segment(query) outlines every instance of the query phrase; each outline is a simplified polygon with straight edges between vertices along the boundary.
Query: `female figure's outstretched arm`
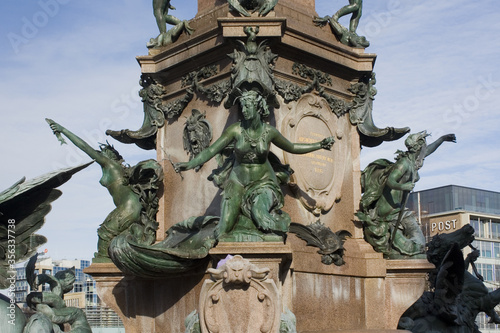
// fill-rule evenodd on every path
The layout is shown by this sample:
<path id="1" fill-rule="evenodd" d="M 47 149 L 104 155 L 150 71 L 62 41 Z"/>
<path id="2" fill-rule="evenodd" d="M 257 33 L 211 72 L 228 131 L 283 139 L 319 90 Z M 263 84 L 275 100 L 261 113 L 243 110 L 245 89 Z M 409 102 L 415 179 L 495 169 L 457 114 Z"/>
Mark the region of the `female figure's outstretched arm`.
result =
<path id="1" fill-rule="evenodd" d="M 215 142 L 210 146 L 201 152 L 188 162 L 182 162 L 174 164 L 174 168 L 176 172 L 179 172 L 192 169 L 198 166 L 202 165 L 212 158 L 226 147 L 234 140 L 239 123 L 236 123 L 227 128 Z"/>
<path id="2" fill-rule="evenodd" d="M 54 134 L 59 133 L 63 134 L 76 146 L 102 166 L 106 165 L 108 161 L 108 158 L 104 156 L 98 151 L 94 149 L 82 139 L 64 127 L 54 121 L 50 119 L 46 119 L 50 126 Z"/>
<path id="3" fill-rule="evenodd" d="M 323 149 L 330 150 L 334 142 L 334 138 L 330 137 L 326 138 L 321 141 L 314 143 L 307 144 L 293 143 L 284 137 L 278 130 L 273 127 L 269 127 L 271 128 L 272 137 L 271 142 L 283 150 L 290 153 L 295 154 L 303 154 L 311 152 L 316 150 Z"/>
<path id="4" fill-rule="evenodd" d="M 442 136 L 432 143 L 428 145 L 427 144 L 425 157 L 429 156 L 431 154 L 445 141 L 452 142 L 456 143 L 456 138 L 455 134 L 448 134 Z"/>

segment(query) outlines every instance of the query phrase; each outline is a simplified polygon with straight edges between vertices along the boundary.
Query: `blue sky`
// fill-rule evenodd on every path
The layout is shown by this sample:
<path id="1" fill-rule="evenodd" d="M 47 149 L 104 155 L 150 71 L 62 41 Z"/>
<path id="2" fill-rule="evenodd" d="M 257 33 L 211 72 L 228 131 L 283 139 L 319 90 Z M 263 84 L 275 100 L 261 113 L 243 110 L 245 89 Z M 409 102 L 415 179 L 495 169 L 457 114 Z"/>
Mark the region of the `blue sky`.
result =
<path id="1" fill-rule="evenodd" d="M 151 1 L 123 0 L 92 1 L 86 0 L 43 0 L 39 1 L 1 0 L 0 10 L 0 107 L 2 118 L 0 125 L 0 153 L 3 158 L 0 188 L 4 189 L 23 176 L 31 178 L 58 168 L 85 162 L 87 158 L 71 145 L 60 146 L 45 122 L 46 117 L 56 120 L 95 146 L 109 138 L 103 134 L 106 129 L 137 128 L 142 121 L 142 107 L 137 95 L 140 72 L 135 56 L 147 54 L 146 42 L 157 35 L 157 28 L 152 12 Z M 378 94 L 374 103 L 374 118 L 378 126 L 412 127 L 412 132 L 427 130 L 433 134 L 432 140 L 445 133 L 456 132 L 458 144 L 445 144 L 425 161 L 416 190 L 451 184 L 500 191 L 500 152 L 497 128 L 500 124 L 500 66 L 498 62 L 500 51 L 500 2 L 493 0 L 477 2 L 458 0 L 450 1 L 366 0 L 359 30 L 372 44 L 365 52 L 378 54 L 375 66 Z M 64 194 L 54 205 L 41 232 L 50 239 L 45 247 L 55 259 L 91 258 L 95 249 L 97 227 L 114 207 L 107 190 L 98 184 L 102 172 L 97 165 L 92 165 L 61 187 Z M 377 147 L 363 149 L 361 167 L 380 157 L 393 160 L 395 150 L 405 148 L 401 140 Z M 131 146 L 113 142 L 130 165 L 156 155 Z M 182 19 L 194 18 L 197 8 L 197 0 L 171 0 L 177 10 L 171 13 Z M 331 15 L 348 1 L 316 0 L 316 11 L 320 16 Z"/>

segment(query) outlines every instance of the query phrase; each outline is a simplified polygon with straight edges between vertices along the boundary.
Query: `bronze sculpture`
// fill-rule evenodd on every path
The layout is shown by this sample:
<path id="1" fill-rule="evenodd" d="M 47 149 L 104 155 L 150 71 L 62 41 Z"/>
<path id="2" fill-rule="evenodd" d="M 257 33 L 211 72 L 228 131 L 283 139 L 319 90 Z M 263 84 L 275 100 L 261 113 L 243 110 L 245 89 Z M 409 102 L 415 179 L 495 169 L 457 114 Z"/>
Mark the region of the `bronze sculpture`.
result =
<path id="1" fill-rule="evenodd" d="M 313 22 L 318 26 L 322 27 L 329 23 L 331 28 L 335 35 L 339 38 L 340 42 L 346 45 L 356 47 L 368 47 L 369 43 L 364 36 L 358 36 L 356 32 L 362 13 L 363 0 L 349 0 L 349 4 L 343 7 L 332 16 L 316 17 Z M 339 18 L 348 14 L 352 14 L 350 21 L 349 29 L 345 28 L 338 22 Z"/>
<path id="2" fill-rule="evenodd" d="M 125 165 L 123 158 L 114 147 L 108 144 L 100 144 L 100 150 L 95 150 L 83 140 L 62 126 L 52 120 L 48 119 L 50 126 L 54 133 L 64 135 L 80 149 L 99 164 L 102 169 L 101 185 L 107 188 L 112 197 L 116 207 L 106 218 L 97 231 L 99 238 L 96 252 L 93 261 L 98 262 L 110 262 L 108 250 L 111 240 L 134 225 L 139 225 L 143 227 L 130 230 L 136 233 L 141 233 L 140 238 L 144 238 L 144 242 L 149 243 L 154 242 L 157 223 L 154 220 L 157 208 L 157 199 L 151 198 L 152 202 L 145 202 L 141 196 L 142 193 L 146 194 L 145 190 L 139 188 L 141 183 L 138 179 L 143 177 L 150 178 L 146 183 L 149 188 L 157 188 L 161 182 L 163 175 L 161 167 L 157 162 L 152 160 L 144 161 L 132 168 Z M 154 206 L 152 209 L 144 209 L 144 205 Z"/>
<path id="3" fill-rule="evenodd" d="M 190 159 L 194 158 L 194 157 L 200 153 L 209 146 L 212 139 L 212 129 L 210 123 L 206 119 L 206 113 L 201 113 L 198 109 L 193 109 L 191 116 L 187 118 L 183 133 L 183 143 L 184 149 L 189 155 Z M 202 166 L 198 166 L 196 169 L 197 171 Z"/>
<path id="4" fill-rule="evenodd" d="M 307 242 L 307 246 L 314 246 L 320 249 L 316 252 L 321 255 L 321 262 L 326 265 L 334 264 L 337 266 L 341 266 L 345 264 L 344 258 L 343 258 L 345 249 L 343 245 L 347 237 L 352 237 L 351 233 L 345 230 L 340 230 L 334 233 L 330 228 L 326 226 L 318 220 L 317 222 L 309 225 L 304 225 L 297 223 L 291 223 L 290 228 L 290 232 L 295 233 L 300 238 Z"/>
<path id="5" fill-rule="evenodd" d="M 237 223 L 241 214 L 252 220 L 262 232 L 267 232 L 282 234 L 288 231 L 290 220 L 287 214 L 280 211 L 283 204 L 283 195 L 278 184 L 278 180 L 268 157 L 271 143 L 288 152 L 296 154 L 303 154 L 320 149 L 330 149 L 334 141 L 331 137 L 316 143 L 308 144 L 293 144 L 284 137 L 273 127 L 263 122 L 262 118 L 269 115 L 269 110 L 266 102 L 261 93 L 252 89 L 248 89 L 235 99 L 239 100 L 243 118 L 241 122 L 229 126 L 215 143 L 188 162 L 174 164 L 177 172 L 192 169 L 208 161 L 230 144 L 234 144 L 235 161 L 230 172 L 224 182 L 224 198 L 221 205 L 221 219 L 218 226 L 219 240 L 235 241 L 235 237 L 230 235 Z"/>
<path id="6" fill-rule="evenodd" d="M 16 264 L 24 261 L 35 254 L 38 247 L 47 241 L 46 237 L 35 233 L 44 225 L 46 215 L 51 211 L 51 204 L 61 196 L 62 192 L 56 188 L 66 182 L 76 173 L 92 163 L 92 162 L 78 166 L 58 170 L 27 181 L 23 178 L 12 186 L 0 193 L 0 288 L 5 289 L 8 296 L 0 295 L 0 317 L 5 318 L 0 324 L 0 332 L 15 333 L 23 331 L 26 333 L 39 331 L 38 330 L 30 331 L 25 327 L 28 320 L 20 308 L 16 306 L 14 297 L 17 286 L 16 277 Z M 45 328 L 44 332 L 52 328 L 52 322 L 41 314 L 36 324 Z M 34 325 L 34 320 L 30 320 L 30 327 Z"/>
<path id="7" fill-rule="evenodd" d="M 41 330 L 40 326 L 47 325 L 47 318 L 51 323 L 57 333 L 59 327 L 66 323 L 70 324 L 72 333 L 91 333 L 91 329 L 86 317 L 85 313 L 81 308 L 71 307 L 67 307 L 64 301 L 64 295 L 73 289 L 73 285 L 75 281 L 75 267 L 57 272 L 55 275 L 43 274 L 34 275 L 34 268 L 37 256 L 34 256 L 28 263 L 26 270 L 27 278 L 32 290 L 37 290 L 40 285 L 49 284 L 50 290 L 41 292 L 35 291 L 27 295 L 26 302 L 29 307 L 36 311 L 37 315 L 30 318 L 24 330 L 25 333 L 45 332 L 45 330 Z"/>
<path id="8" fill-rule="evenodd" d="M 160 33 L 156 38 L 152 38 L 147 45 L 148 48 L 155 48 L 165 46 L 171 44 L 176 41 L 180 35 L 184 30 L 189 35 L 193 33 L 194 29 L 192 29 L 187 21 L 183 21 L 168 13 L 169 10 L 176 10 L 172 5 L 170 0 L 153 0 L 153 6 L 154 14 Z M 167 31 L 166 24 L 174 25 L 174 27 Z"/>
<path id="9" fill-rule="evenodd" d="M 411 256 L 423 253 L 425 244 L 425 239 L 413 213 L 405 209 L 407 196 L 419 179 L 418 170 L 422 167 L 425 157 L 431 154 L 445 141 L 456 142 L 455 134 L 444 135 L 428 146 L 426 142 L 427 133 L 423 131 L 409 136 L 405 141 L 408 151 L 404 152 L 398 150 L 395 164 L 385 159 L 380 159 L 368 165 L 362 173 L 361 183 L 363 194 L 360 205 L 360 210 L 355 214 L 363 223 L 365 239 L 372 245 L 377 252 L 382 252 L 386 257 Z"/>
<path id="10" fill-rule="evenodd" d="M 243 16 L 249 17 L 252 15 L 247 11 L 258 12 L 260 16 L 264 16 L 268 14 L 275 6 L 278 2 L 278 0 L 256 0 L 258 1 L 252 0 L 228 0 L 229 6 L 235 10 Z"/>
<path id="11" fill-rule="evenodd" d="M 140 129 L 136 130 L 122 129 L 124 130 L 107 130 L 106 134 L 123 143 L 133 143 L 142 149 L 151 150 L 156 148 L 156 136 L 158 129 L 164 126 L 165 122 L 165 117 L 162 105 L 162 98 L 165 93 L 165 88 L 150 76 L 143 74 L 140 79 L 139 82 L 142 88 L 139 92 L 139 95 L 143 104 L 144 120 Z"/>
<path id="12" fill-rule="evenodd" d="M 405 329 L 415 333 L 424 333 L 429 331 L 454 333 L 465 332 L 480 332 L 475 322 L 478 312 L 485 312 L 490 318 L 491 323 L 500 323 L 500 318 L 494 308 L 500 301 L 500 289 L 490 291 L 483 282 L 479 274 L 472 274 L 467 271 L 469 264 L 473 265 L 480 253 L 471 245 L 474 240 L 474 228 L 470 225 L 466 225 L 453 233 L 435 235 L 428 244 L 427 259 L 437 267 L 429 273 L 430 291 L 426 291 L 411 307 L 404 312 L 399 321 L 398 329 Z M 473 250 L 464 261 L 462 249 L 468 246 Z"/>
<path id="13" fill-rule="evenodd" d="M 10 283 L 8 279 L 10 272 L 15 271 L 14 264 L 25 261 L 35 254 L 38 247 L 48 241 L 45 237 L 35 233 L 44 225 L 46 215 L 51 211 L 51 203 L 59 198 L 63 193 L 56 188 L 66 182 L 77 172 L 85 168 L 93 162 L 82 165 L 58 170 L 27 181 L 23 178 L 10 187 L 0 193 L 0 289 L 9 288 Z"/>

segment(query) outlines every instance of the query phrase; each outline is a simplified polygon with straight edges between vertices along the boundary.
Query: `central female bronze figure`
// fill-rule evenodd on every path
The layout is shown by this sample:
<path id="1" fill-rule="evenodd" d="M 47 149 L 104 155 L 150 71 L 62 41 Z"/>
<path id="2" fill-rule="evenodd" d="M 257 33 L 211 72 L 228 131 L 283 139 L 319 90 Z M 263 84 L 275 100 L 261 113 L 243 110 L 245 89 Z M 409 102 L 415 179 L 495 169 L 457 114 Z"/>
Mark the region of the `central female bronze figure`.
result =
<path id="1" fill-rule="evenodd" d="M 322 149 L 330 150 L 335 140 L 331 137 L 326 138 L 319 142 L 308 144 L 299 144 L 290 142 L 275 128 L 268 124 L 263 122 L 262 118 L 269 116 L 269 109 L 266 101 L 259 91 L 251 90 L 242 92 L 238 98 L 243 120 L 228 127 L 217 141 L 188 162 L 178 163 L 174 165 L 176 172 L 192 169 L 206 162 L 230 145 L 234 146 L 235 161 L 229 174 L 223 185 L 223 198 L 221 206 L 221 215 L 218 227 L 218 240 L 234 240 L 229 234 L 233 231 L 241 214 L 252 220 L 259 230 L 265 233 L 285 234 L 288 230 L 290 219 L 286 213 L 282 213 L 280 209 L 283 205 L 283 195 L 280 189 L 277 177 L 268 157 L 271 143 L 287 152 L 295 154 L 303 154 Z"/>

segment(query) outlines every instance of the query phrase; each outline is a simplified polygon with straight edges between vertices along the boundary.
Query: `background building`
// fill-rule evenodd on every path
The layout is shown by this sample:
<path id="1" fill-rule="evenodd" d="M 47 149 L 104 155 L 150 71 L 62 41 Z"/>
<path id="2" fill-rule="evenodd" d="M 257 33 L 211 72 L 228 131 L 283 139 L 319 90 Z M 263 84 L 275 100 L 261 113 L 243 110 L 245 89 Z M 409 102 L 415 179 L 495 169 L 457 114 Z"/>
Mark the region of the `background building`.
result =
<path id="1" fill-rule="evenodd" d="M 476 263 L 477 270 L 483 277 L 486 285 L 491 291 L 500 287 L 500 193 L 454 185 L 440 187 L 411 193 L 409 198 L 407 207 L 417 213 L 427 240 L 439 233 L 446 233 L 456 231 L 468 223 L 474 227 L 476 239 L 472 245 L 479 250 L 481 254 Z M 477 319 L 478 325 L 482 332 L 496 331 L 500 330 L 500 325 L 488 324 L 489 318 L 482 312 Z M 463 252 L 467 253 L 471 250 L 466 248 Z"/>
<path id="2" fill-rule="evenodd" d="M 124 332 L 123 324 L 115 312 L 102 304 L 96 292 L 95 282 L 90 275 L 84 273 L 83 270 L 91 264 L 90 260 L 53 260 L 49 257 L 39 257 L 35 269 L 36 274 L 46 274 L 53 275 L 60 271 L 73 267 L 75 267 L 75 274 L 76 280 L 72 291 L 64 295 L 64 300 L 67 306 L 82 308 L 85 312 L 89 323 L 94 333 L 115 333 Z M 25 267 L 16 267 L 16 281 L 15 298 L 16 302 L 21 309 L 27 309 L 26 301 L 26 297 L 30 292 L 28 283 L 26 279 Z M 42 291 L 51 291 L 47 284 L 41 287 Z"/>

